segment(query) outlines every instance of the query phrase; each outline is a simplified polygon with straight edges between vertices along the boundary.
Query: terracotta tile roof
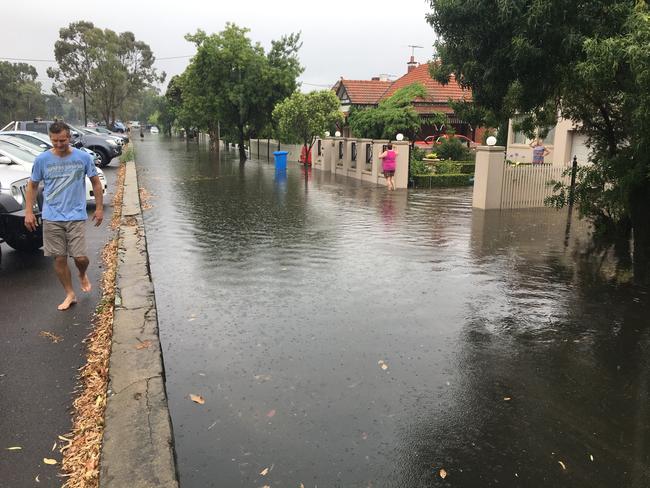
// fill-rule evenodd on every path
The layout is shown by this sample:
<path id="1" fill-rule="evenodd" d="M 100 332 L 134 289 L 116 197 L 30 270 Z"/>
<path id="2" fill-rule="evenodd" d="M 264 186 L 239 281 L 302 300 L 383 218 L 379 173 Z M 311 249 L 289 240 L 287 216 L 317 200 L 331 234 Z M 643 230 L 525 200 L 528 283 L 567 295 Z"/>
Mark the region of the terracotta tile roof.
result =
<path id="1" fill-rule="evenodd" d="M 354 80 L 340 79 L 333 88 L 336 92 L 342 84 L 352 104 L 370 105 L 377 104 L 384 94 L 391 86 L 392 81 L 368 80 Z"/>
<path id="2" fill-rule="evenodd" d="M 405 87 L 417 82 L 423 83 L 427 91 L 427 96 L 424 100 L 420 98 L 416 99 L 415 102 L 442 103 L 447 103 L 448 99 L 456 100 L 460 100 L 464 98 L 469 101 L 472 99 L 471 90 L 461 88 L 459 84 L 455 82 L 453 74 L 448 85 L 443 85 L 432 78 L 429 73 L 429 64 L 425 63 L 420 65 L 392 83 L 389 89 L 383 95 L 380 99 L 385 99 L 394 93 L 397 89 Z"/>

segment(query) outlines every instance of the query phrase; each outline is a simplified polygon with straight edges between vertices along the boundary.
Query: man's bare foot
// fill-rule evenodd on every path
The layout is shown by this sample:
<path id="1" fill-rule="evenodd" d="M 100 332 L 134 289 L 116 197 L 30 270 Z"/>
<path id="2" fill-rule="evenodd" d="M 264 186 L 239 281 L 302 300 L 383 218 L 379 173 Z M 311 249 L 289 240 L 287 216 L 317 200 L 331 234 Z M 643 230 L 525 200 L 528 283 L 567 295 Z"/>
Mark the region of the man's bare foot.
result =
<path id="1" fill-rule="evenodd" d="M 92 290 L 92 286 L 86 274 L 82 275 L 80 275 L 81 289 L 84 292 L 89 292 Z"/>
<path id="2" fill-rule="evenodd" d="M 73 293 L 72 295 L 67 295 L 64 301 L 59 305 L 57 306 L 58 310 L 63 311 L 69 309 L 73 304 L 77 303 L 76 297 Z"/>

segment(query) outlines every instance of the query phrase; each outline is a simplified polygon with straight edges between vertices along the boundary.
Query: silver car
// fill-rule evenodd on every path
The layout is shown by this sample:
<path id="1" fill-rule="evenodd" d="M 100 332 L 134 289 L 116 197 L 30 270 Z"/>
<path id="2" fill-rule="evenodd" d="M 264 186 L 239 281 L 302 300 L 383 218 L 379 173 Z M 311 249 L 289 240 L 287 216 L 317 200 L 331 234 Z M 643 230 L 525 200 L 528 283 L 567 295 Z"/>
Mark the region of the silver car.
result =
<path id="1" fill-rule="evenodd" d="M 7 157 L 14 163 L 23 166 L 27 171 L 31 172 L 35 157 L 39 154 L 47 149 L 29 142 L 14 135 L 3 135 L 6 133 L 0 133 L 0 155 Z M 95 202 L 94 195 L 94 191 L 89 177 L 86 177 L 86 202 L 92 204 Z M 107 182 L 104 173 L 100 168 L 96 168 L 102 187 L 104 196 L 106 194 L 107 186 Z"/>

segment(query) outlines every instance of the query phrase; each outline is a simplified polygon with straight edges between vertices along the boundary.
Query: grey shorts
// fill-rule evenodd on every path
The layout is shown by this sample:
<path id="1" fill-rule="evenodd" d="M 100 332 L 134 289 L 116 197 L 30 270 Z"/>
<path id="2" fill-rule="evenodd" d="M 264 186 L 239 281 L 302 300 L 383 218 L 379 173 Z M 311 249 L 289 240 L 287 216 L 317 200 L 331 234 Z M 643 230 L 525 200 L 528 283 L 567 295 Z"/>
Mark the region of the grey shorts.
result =
<path id="1" fill-rule="evenodd" d="M 43 223 L 44 256 L 66 256 L 77 257 L 86 256 L 85 227 L 86 220 L 74 221 L 52 221 L 44 220 Z"/>

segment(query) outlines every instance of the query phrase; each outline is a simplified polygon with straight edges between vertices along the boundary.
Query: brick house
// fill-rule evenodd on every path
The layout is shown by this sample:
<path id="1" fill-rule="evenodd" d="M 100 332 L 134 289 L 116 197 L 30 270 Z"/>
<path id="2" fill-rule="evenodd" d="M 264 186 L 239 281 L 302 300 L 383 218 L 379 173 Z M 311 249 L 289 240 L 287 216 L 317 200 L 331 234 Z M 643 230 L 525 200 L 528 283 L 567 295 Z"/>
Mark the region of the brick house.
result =
<path id="1" fill-rule="evenodd" d="M 453 76 L 447 85 L 442 85 L 430 76 L 428 63 L 422 64 L 416 63 L 411 55 L 406 74 L 394 81 L 377 78 L 369 80 L 347 80 L 342 78 L 334 85 L 333 89 L 341 101 L 341 109 L 346 116 L 352 106 L 359 107 L 372 107 L 377 106 L 379 102 L 391 96 L 396 90 L 418 82 L 424 85 L 428 96 L 414 100 L 413 105 L 424 121 L 416 140 L 423 140 L 428 136 L 434 136 L 442 134 L 452 127 L 456 134 L 463 135 L 480 143 L 485 129 L 471 126 L 457 117 L 449 105 L 449 99 L 456 101 L 464 100 L 471 101 L 472 97 L 471 90 L 462 88 L 455 80 Z M 442 126 L 437 126 L 433 122 L 427 123 L 434 111 L 446 114 L 447 122 Z M 344 126 L 342 132 L 344 136 L 350 136 L 349 127 Z"/>

